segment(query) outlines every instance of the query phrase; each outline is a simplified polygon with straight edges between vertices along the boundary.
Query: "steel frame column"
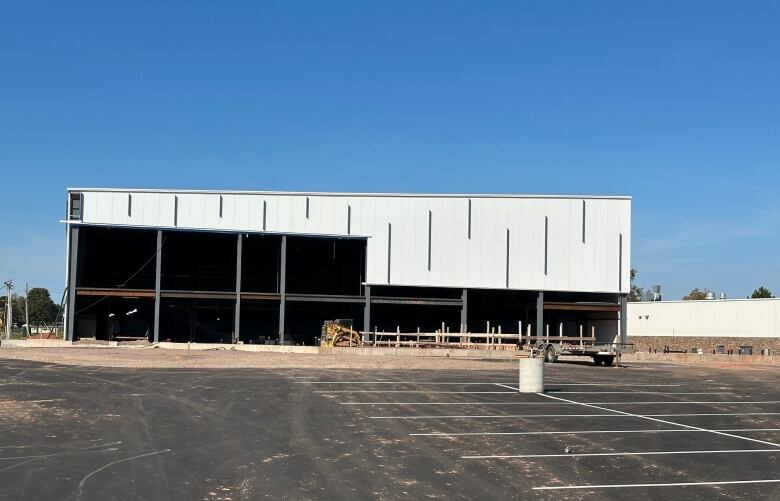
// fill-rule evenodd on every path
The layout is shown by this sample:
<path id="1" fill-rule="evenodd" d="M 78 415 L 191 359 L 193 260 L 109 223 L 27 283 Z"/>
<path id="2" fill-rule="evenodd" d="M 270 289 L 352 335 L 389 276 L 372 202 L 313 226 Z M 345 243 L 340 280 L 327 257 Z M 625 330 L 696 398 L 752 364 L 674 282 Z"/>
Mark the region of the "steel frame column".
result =
<path id="1" fill-rule="evenodd" d="M 623 344 L 627 343 L 628 332 L 627 331 L 627 295 L 622 294 L 619 299 L 620 306 L 619 319 L 620 339 Z"/>
<path id="2" fill-rule="evenodd" d="M 162 248 L 162 231 L 158 229 L 157 233 L 156 254 L 155 277 L 155 295 L 154 314 L 153 343 L 159 343 L 159 325 L 161 292 L 161 270 Z"/>
<path id="3" fill-rule="evenodd" d="M 538 343 L 538 341 L 543 338 L 544 334 L 544 291 L 539 291 L 537 300 L 536 317 L 536 326 L 535 339 Z"/>
<path id="4" fill-rule="evenodd" d="M 238 234 L 237 238 L 236 259 L 236 299 L 234 323 L 233 343 L 235 344 L 239 342 L 240 336 L 240 324 L 241 302 L 241 287 L 242 265 L 242 234 Z"/>
<path id="5" fill-rule="evenodd" d="M 467 323 L 468 319 L 467 312 L 468 290 L 464 288 L 462 291 L 462 295 L 461 302 L 462 300 L 460 321 L 461 325 L 461 333 L 468 332 Z"/>
<path id="6" fill-rule="evenodd" d="M 363 336 L 363 340 L 366 344 L 369 340 L 369 334 L 368 334 L 371 330 L 371 285 L 365 285 L 365 302 L 364 309 Z"/>
<path id="7" fill-rule="evenodd" d="M 281 243 L 280 262 L 280 283 L 279 287 L 280 299 L 279 322 L 279 343 L 284 345 L 285 337 L 285 318 L 286 296 L 286 265 L 287 243 L 287 236 L 283 234 Z"/>
<path id="8" fill-rule="evenodd" d="M 74 341 L 75 309 L 76 292 L 78 255 L 79 226 L 70 225 L 70 258 L 68 284 L 67 317 L 66 324 L 66 339 L 70 341 Z"/>

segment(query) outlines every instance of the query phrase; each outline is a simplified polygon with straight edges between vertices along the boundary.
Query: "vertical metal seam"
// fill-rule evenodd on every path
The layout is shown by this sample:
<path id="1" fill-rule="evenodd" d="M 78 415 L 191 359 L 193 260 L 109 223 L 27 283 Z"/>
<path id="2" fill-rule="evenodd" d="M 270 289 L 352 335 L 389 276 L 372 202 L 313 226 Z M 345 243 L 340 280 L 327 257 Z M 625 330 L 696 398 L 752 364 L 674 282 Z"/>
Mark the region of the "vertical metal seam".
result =
<path id="1" fill-rule="evenodd" d="M 392 230 L 392 224 L 388 222 L 388 233 L 387 256 L 387 283 L 390 284 L 391 280 L 391 252 Z"/>
<path id="2" fill-rule="evenodd" d="M 351 205 L 347 204 L 347 235 L 351 235 Z"/>
<path id="3" fill-rule="evenodd" d="M 219 197 L 219 218 L 223 218 L 223 197 L 221 194 Z"/>
<path id="4" fill-rule="evenodd" d="M 584 199 L 582 202 L 582 243 L 586 243 L 586 202 Z"/>
<path id="5" fill-rule="evenodd" d="M 310 202 L 309 197 L 306 197 L 306 201 L 305 214 L 306 219 L 309 219 L 310 211 Z"/>
<path id="6" fill-rule="evenodd" d="M 178 226 L 178 196 L 174 195 L 174 219 L 173 223 L 174 226 Z"/>
<path id="7" fill-rule="evenodd" d="M 428 219 L 428 238 L 427 261 L 427 267 L 428 271 L 431 271 L 432 247 L 432 212 L 433 211 L 429 210 Z"/>
<path id="8" fill-rule="evenodd" d="M 622 293 L 623 289 L 622 277 L 623 269 L 623 235 L 621 232 L 619 235 L 619 265 L 618 269 L 619 275 L 619 292 Z"/>
<path id="9" fill-rule="evenodd" d="M 262 223 L 262 227 L 263 231 L 266 231 L 267 209 L 267 203 L 264 199 L 263 204 Z"/>
<path id="10" fill-rule="evenodd" d="M 132 194 L 128 193 L 128 217 L 132 217 Z"/>
<path id="11" fill-rule="evenodd" d="M 549 231 L 549 220 L 547 216 L 545 216 L 544 240 L 544 272 L 545 276 L 548 275 L 548 265 Z"/>
<path id="12" fill-rule="evenodd" d="M 508 227 L 506 230 L 506 256 L 505 273 L 506 275 L 505 279 L 506 283 L 506 288 L 509 288 L 510 276 L 510 230 Z"/>
<path id="13" fill-rule="evenodd" d="M 472 234 L 472 200 L 468 198 L 468 221 L 467 226 L 468 238 L 470 241 Z"/>

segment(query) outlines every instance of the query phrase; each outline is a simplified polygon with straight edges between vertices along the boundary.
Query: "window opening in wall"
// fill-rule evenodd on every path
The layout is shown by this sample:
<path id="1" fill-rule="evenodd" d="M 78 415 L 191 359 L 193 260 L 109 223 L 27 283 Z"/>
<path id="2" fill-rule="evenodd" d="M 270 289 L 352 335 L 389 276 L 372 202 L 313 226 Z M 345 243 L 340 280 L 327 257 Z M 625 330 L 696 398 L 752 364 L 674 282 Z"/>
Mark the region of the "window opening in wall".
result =
<path id="1" fill-rule="evenodd" d="M 83 197 L 83 193 L 71 193 L 70 197 L 69 220 L 82 220 Z"/>

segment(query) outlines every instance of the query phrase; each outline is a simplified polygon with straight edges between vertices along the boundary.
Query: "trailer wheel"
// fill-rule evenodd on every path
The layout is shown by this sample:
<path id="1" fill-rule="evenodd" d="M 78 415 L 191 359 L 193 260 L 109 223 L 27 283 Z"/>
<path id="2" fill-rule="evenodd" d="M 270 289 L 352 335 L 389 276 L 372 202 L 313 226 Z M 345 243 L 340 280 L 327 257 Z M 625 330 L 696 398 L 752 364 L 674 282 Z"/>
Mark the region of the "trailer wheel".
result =
<path id="1" fill-rule="evenodd" d="M 546 348 L 545 353 L 545 361 L 548 363 L 552 363 L 556 362 L 558 357 L 556 356 L 555 348 L 551 345 Z"/>
<path id="2" fill-rule="evenodd" d="M 602 357 L 602 364 L 606 367 L 612 366 L 614 362 L 614 356 L 610 355 L 607 355 Z"/>
<path id="3" fill-rule="evenodd" d="M 598 366 L 602 364 L 602 357 L 599 355 L 593 355 L 593 361 L 595 366 Z"/>

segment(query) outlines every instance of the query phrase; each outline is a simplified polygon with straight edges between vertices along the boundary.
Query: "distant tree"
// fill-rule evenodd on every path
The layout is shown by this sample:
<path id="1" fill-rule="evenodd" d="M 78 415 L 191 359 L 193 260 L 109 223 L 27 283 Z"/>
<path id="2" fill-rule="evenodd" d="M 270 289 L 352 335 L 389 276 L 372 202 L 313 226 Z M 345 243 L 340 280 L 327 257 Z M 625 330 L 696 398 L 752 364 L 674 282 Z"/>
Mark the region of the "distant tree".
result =
<path id="1" fill-rule="evenodd" d="M 27 297 L 27 301 L 29 305 L 29 311 L 30 323 L 38 328 L 43 324 L 50 324 L 54 322 L 56 317 L 58 308 L 51 298 L 48 290 L 44 288 L 33 288 L 28 291 Z"/>
<path id="2" fill-rule="evenodd" d="M 22 325 L 25 321 L 25 302 L 24 298 L 19 296 L 16 294 L 12 294 L 13 325 Z M 0 296 L 0 316 L 2 316 L 4 326 L 6 312 L 7 296 Z"/>
<path id="3" fill-rule="evenodd" d="M 687 295 L 682 298 L 682 300 L 702 300 L 706 299 L 707 295 L 712 292 L 706 288 L 702 290 L 695 288 Z"/>
<path id="4" fill-rule="evenodd" d="M 754 290 L 751 297 L 752 299 L 765 298 L 773 298 L 772 292 L 764 286 L 760 286 L 760 287 Z"/>
<path id="5" fill-rule="evenodd" d="M 639 287 L 636 283 L 636 277 L 638 273 L 637 269 L 632 268 L 630 271 L 630 292 L 628 295 L 627 300 L 630 302 L 638 302 L 643 300 L 644 292 L 643 288 Z"/>

